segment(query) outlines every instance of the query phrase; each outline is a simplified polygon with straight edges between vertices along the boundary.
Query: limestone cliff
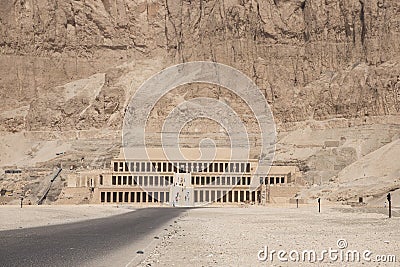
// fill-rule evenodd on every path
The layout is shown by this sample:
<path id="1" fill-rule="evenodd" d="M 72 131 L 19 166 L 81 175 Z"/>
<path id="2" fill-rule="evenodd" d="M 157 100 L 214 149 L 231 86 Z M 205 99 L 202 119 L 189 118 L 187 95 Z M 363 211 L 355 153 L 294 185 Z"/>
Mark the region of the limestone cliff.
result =
<path id="1" fill-rule="evenodd" d="M 193 1 L 185 0 L 124 1 L 120 0 L 86 1 L 56 1 L 52 0 L 8 1 L 2 0 L 0 6 L 0 65 L 1 71 L 0 90 L 3 101 L 2 111 L 24 109 L 18 116 L 3 116 L 1 126 L 5 131 L 101 128 L 110 126 L 119 128 L 118 122 L 110 122 L 112 113 L 123 113 L 126 96 L 115 83 L 124 71 L 120 69 L 109 69 L 124 62 L 147 59 L 161 59 L 162 63 L 156 69 L 175 63 L 199 60 L 212 60 L 233 66 L 250 76 L 264 92 L 273 109 L 277 122 L 289 122 L 306 120 L 312 118 L 319 120 L 336 117 L 351 117 L 398 114 L 400 107 L 400 69 L 399 65 L 400 39 L 400 2 L 393 0 L 342 0 L 338 1 L 316 0 L 237 0 Z M 96 73 L 105 73 L 107 79 L 94 99 L 57 99 L 57 87 L 69 81 L 87 77 Z M 78 117 L 71 117 L 72 113 L 78 113 L 85 117 L 84 122 Z M 44 118 L 48 112 L 54 113 L 53 118 Z M 93 102 L 93 108 L 87 109 L 87 102 Z"/>
<path id="2" fill-rule="evenodd" d="M 277 161 L 297 163 L 308 176 L 308 181 L 328 181 L 349 164 L 399 137 L 400 83 L 400 2 L 396 0 L 132 0 L 84 0 L 80 1 L 62 0 L 0 0 L 0 94 L 2 101 L 0 108 L 0 166 L 8 165 L 52 167 L 60 162 L 73 166 L 104 166 L 118 149 L 121 125 L 127 103 L 134 92 L 145 80 L 163 68 L 177 63 L 201 60 L 220 62 L 237 68 L 250 77 L 260 88 L 271 105 L 280 133 L 277 154 Z M 226 91 L 212 87 L 209 97 L 233 99 Z M 159 113 L 156 108 L 151 126 L 156 128 L 157 120 L 164 117 L 162 105 Z M 168 107 L 175 103 L 173 96 L 160 103 Z M 324 145 L 326 140 L 337 142 L 339 147 L 329 148 Z M 219 127 L 200 128 L 199 135 L 212 129 L 218 132 Z M 175 90 L 181 99 L 188 96 L 184 91 Z M 205 92 L 192 88 L 192 97 Z M 238 113 L 245 113 L 246 109 L 238 104 Z"/>

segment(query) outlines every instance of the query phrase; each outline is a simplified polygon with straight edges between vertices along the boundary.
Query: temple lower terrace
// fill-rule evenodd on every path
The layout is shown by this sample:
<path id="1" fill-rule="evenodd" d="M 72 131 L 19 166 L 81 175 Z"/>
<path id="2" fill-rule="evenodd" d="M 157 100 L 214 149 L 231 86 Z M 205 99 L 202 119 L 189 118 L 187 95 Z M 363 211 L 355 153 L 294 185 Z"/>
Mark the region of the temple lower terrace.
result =
<path id="1" fill-rule="evenodd" d="M 89 203 L 145 203 L 149 204 L 156 203 L 174 206 L 183 206 L 187 207 L 215 203 L 248 203 L 259 204 L 288 202 L 295 197 L 301 186 L 301 179 L 299 169 L 294 166 L 273 166 L 268 169 L 260 166 L 257 170 L 259 162 L 255 159 L 242 161 L 230 160 L 230 149 L 218 149 L 215 158 L 211 161 L 198 160 L 197 149 L 186 148 L 182 150 L 186 160 L 172 160 L 165 157 L 162 149 L 153 148 L 147 150 L 149 156 L 138 153 L 130 153 L 129 158 L 125 158 L 122 150 L 119 156 L 111 161 L 111 171 L 91 171 L 83 172 L 77 177 L 70 177 L 65 193 L 70 196 L 89 193 Z"/>

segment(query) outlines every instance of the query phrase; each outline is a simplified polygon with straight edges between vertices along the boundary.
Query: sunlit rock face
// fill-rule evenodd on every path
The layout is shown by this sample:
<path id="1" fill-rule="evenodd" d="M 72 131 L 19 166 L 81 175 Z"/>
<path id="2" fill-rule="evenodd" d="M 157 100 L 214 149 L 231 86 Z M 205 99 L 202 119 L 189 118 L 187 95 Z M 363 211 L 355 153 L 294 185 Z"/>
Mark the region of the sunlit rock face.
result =
<path id="1" fill-rule="evenodd" d="M 159 0 L 113 1 L 50 1 L 46 0 L 18 1 L 0 0 L 0 97 L 1 165 L 21 165 L 50 167 L 61 161 L 76 166 L 104 166 L 119 150 L 123 118 L 130 99 L 143 82 L 164 68 L 179 63 L 194 61 L 214 61 L 234 67 L 254 81 L 271 107 L 278 131 L 277 160 L 285 164 L 297 164 L 308 176 L 310 182 L 329 180 L 349 164 L 398 138 L 400 101 L 400 2 L 396 0 L 342 0 L 338 1 L 316 0 L 260 0 L 170 1 Z M 155 146 L 160 144 L 159 132 L 168 111 L 180 103 L 196 97 L 209 97 L 228 104 L 235 110 L 248 128 L 252 144 L 256 146 L 261 142 L 257 137 L 258 129 L 248 105 L 228 90 L 217 86 L 196 84 L 177 88 L 158 101 L 148 119 L 149 144 Z M 182 128 L 181 145 L 194 147 L 202 138 L 213 137 L 219 146 L 227 146 L 229 139 L 219 125 L 204 119 L 197 119 Z M 337 147 L 326 146 L 325 141 L 337 141 Z M 68 151 L 62 157 L 55 153 Z"/>

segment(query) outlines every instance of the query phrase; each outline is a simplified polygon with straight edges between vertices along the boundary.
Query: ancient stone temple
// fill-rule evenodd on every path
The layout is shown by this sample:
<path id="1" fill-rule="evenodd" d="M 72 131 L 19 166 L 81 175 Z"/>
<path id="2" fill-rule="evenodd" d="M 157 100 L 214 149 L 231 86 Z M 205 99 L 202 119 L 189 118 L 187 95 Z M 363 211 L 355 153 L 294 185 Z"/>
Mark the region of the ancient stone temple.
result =
<path id="1" fill-rule="evenodd" d="M 161 148 L 152 148 L 147 150 L 148 155 L 136 154 L 127 159 L 122 152 L 111 163 L 111 169 L 101 173 L 91 171 L 82 173 L 79 177 L 70 179 L 68 185 L 71 190 L 80 188 L 90 192 L 90 203 L 163 203 L 173 206 L 194 206 L 212 203 L 254 203 L 277 202 L 282 198 L 293 197 L 298 188 L 299 170 L 293 166 L 273 166 L 269 168 L 258 167 L 259 163 L 257 159 L 253 159 L 242 161 L 230 160 L 230 149 L 222 148 L 217 149 L 213 161 L 207 161 L 199 160 L 200 156 L 198 149 L 186 148 L 180 149 L 185 156 L 185 160 L 178 161 L 167 158 Z"/>

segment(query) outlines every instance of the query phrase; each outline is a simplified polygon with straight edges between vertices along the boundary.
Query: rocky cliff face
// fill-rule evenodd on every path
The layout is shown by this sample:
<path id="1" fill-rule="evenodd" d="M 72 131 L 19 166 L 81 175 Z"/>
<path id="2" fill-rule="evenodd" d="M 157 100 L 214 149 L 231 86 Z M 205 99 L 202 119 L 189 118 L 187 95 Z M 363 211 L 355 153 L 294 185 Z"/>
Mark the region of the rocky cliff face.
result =
<path id="1" fill-rule="evenodd" d="M 154 71 L 175 63 L 199 60 L 212 60 L 233 66 L 250 76 L 264 92 L 273 109 L 277 122 L 291 122 L 312 119 L 320 120 L 337 117 L 351 117 L 398 114 L 400 97 L 400 2 L 393 0 L 342 0 L 338 1 L 318 0 L 237 0 L 193 1 L 185 0 L 124 1 L 120 0 L 86 1 L 23 0 L 17 1 L 2 0 L 0 4 L 0 66 L 1 70 L 0 91 L 4 103 L 0 110 L 10 112 L 2 116 L 1 129 L 8 131 L 63 129 L 120 128 L 119 122 L 128 94 L 117 81 L 127 70 L 112 67 L 131 61 L 157 59 L 159 65 L 154 67 Z M 98 77 L 98 93 L 82 97 L 60 97 L 60 91 L 70 90 L 57 88 L 71 81 L 87 77 L 96 73 L 104 73 L 103 77 Z M 142 74 L 141 80 L 149 78 Z"/>
<path id="2" fill-rule="evenodd" d="M 304 177 L 309 183 L 326 184 L 349 165 L 360 166 L 357 162 L 381 147 L 399 139 L 400 125 L 400 2 L 396 0 L 117 0 L 14 0 L 0 0 L 0 95 L 2 102 L 0 109 L 0 166 L 37 167 L 51 170 L 56 164 L 73 170 L 104 167 L 119 150 L 122 120 L 128 101 L 135 91 L 145 80 L 164 68 L 177 63 L 193 61 L 215 61 L 237 68 L 250 77 L 260 88 L 271 105 L 279 132 L 275 164 L 297 164 L 304 173 Z M 197 96 L 212 97 L 230 103 L 252 132 L 256 131 L 248 117 L 248 108 L 227 90 L 211 86 L 199 87 L 189 85 L 173 91 L 158 103 L 149 120 L 149 128 L 158 133 L 168 111 L 182 100 Z M 196 121 L 183 128 L 183 141 L 189 143 L 213 135 L 218 145 L 225 145 L 226 136 L 218 125 Z M 1 188 L 20 190 L 18 185 L 34 179 L 35 172 L 25 170 L 20 183 L 0 176 Z M 380 174 L 369 177 L 372 185 L 377 182 Z M 159 136 L 149 143 L 158 146 Z"/>

